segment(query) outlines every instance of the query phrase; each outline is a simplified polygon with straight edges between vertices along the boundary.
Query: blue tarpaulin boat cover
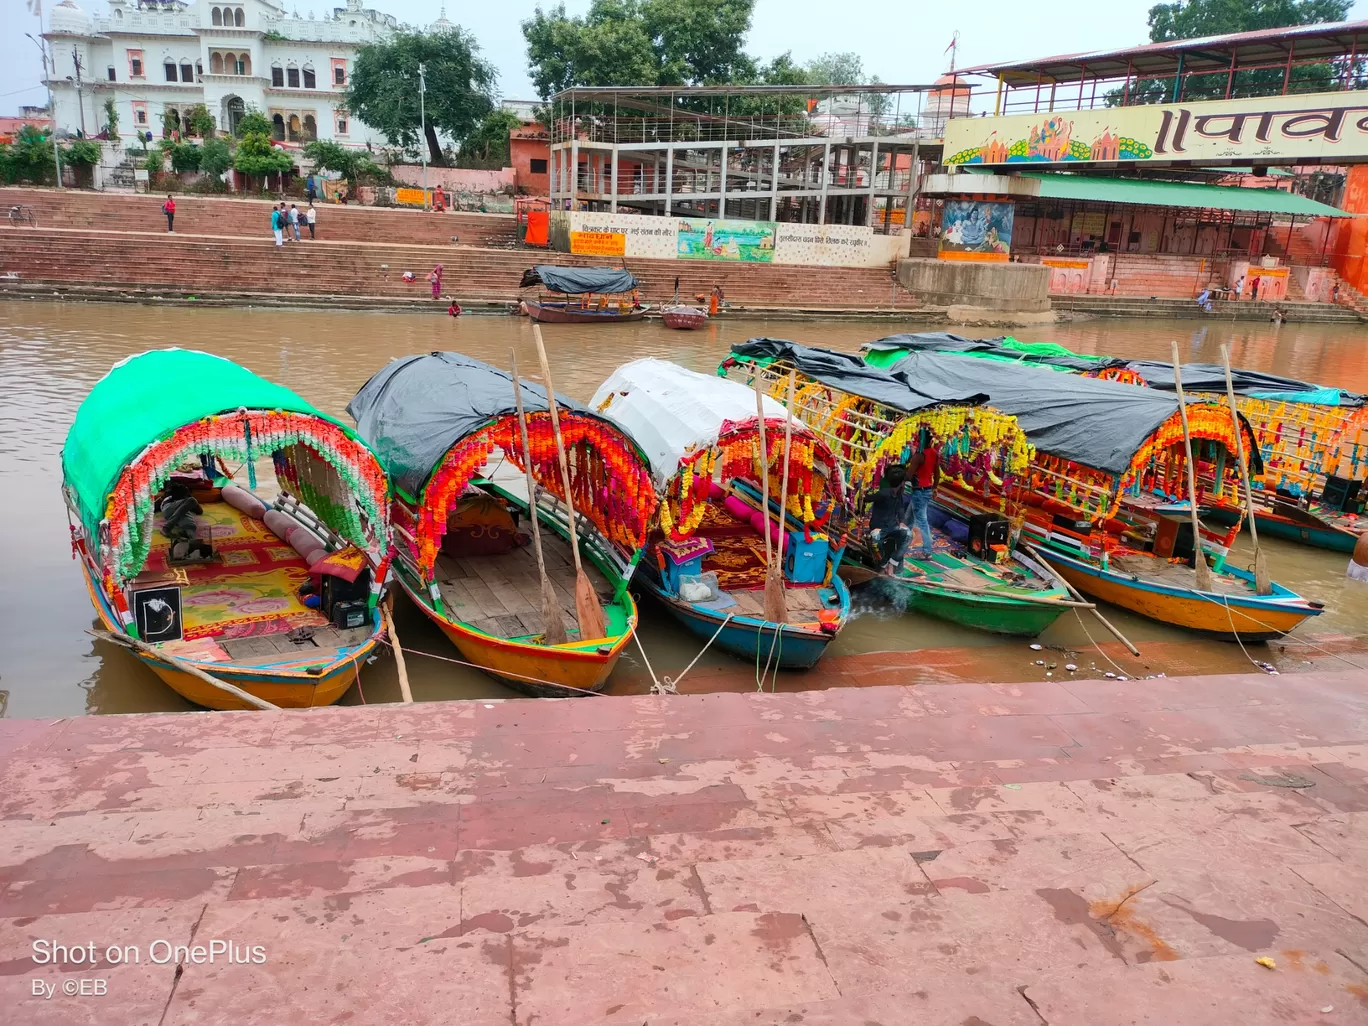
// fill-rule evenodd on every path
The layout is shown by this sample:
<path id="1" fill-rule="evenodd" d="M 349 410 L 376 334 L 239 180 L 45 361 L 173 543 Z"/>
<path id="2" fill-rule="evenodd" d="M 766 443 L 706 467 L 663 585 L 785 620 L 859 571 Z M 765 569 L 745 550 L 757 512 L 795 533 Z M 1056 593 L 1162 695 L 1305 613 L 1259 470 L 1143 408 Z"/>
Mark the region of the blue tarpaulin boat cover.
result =
<path id="1" fill-rule="evenodd" d="M 640 282 L 626 269 L 565 267 L 550 265 L 538 265 L 524 272 L 520 286 L 526 288 L 541 284 L 551 292 L 566 294 L 611 294 L 626 293 L 640 287 Z"/>

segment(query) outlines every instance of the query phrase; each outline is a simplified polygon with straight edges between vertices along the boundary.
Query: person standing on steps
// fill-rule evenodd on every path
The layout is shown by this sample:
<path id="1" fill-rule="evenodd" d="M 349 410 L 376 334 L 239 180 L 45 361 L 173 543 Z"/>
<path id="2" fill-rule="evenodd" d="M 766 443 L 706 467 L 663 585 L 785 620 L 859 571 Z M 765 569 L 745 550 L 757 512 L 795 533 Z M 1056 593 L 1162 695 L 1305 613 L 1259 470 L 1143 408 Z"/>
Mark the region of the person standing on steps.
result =
<path id="1" fill-rule="evenodd" d="M 903 521 L 914 526 L 921 536 L 922 548 L 914 558 L 931 559 L 934 553 L 934 539 L 930 528 L 928 511 L 937 485 L 940 449 L 933 439 L 928 438 L 921 452 L 913 455 L 907 466 L 909 488 L 907 496 L 907 510 Z"/>
<path id="2" fill-rule="evenodd" d="M 163 213 L 166 215 L 168 228 L 167 229 L 168 233 L 174 233 L 174 220 L 176 205 L 172 195 L 168 194 L 167 199 L 162 208 Z"/>
<path id="3" fill-rule="evenodd" d="M 282 213 L 279 207 L 273 206 L 271 212 L 271 226 L 276 246 L 281 248 L 284 244 L 283 238 Z"/>
<path id="4" fill-rule="evenodd" d="M 316 209 L 311 200 L 306 212 L 306 219 L 311 241 L 315 239 Z"/>
<path id="5" fill-rule="evenodd" d="M 288 214 L 288 222 L 293 234 L 294 241 L 298 242 L 301 240 L 299 224 L 299 212 L 296 204 L 291 204 Z"/>
<path id="6" fill-rule="evenodd" d="M 307 180 L 306 197 L 310 206 L 312 206 L 317 195 L 314 176 L 310 175 Z"/>
<path id="7" fill-rule="evenodd" d="M 431 286 L 431 299 L 436 300 L 440 299 L 443 267 L 440 263 L 434 266 L 433 271 L 426 277 Z"/>

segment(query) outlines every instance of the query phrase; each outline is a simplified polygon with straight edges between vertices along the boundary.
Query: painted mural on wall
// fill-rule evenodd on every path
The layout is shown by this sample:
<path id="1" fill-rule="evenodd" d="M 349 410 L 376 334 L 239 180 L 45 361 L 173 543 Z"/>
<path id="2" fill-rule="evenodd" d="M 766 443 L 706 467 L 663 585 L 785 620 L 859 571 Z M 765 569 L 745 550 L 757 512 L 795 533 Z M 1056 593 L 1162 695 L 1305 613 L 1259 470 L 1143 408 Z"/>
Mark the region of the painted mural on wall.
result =
<path id="1" fill-rule="evenodd" d="M 942 214 L 942 233 L 939 248 L 941 258 L 950 259 L 1007 260 L 1010 250 L 1015 207 L 1010 203 L 999 203 L 970 200 L 952 200 L 945 203 Z"/>
<path id="2" fill-rule="evenodd" d="M 1070 111 L 1066 114 L 1045 112 L 984 118 L 953 118 L 945 126 L 946 163 L 955 165 L 1033 163 L 1061 164 L 1070 162 L 1230 159 L 1243 161 L 1318 158 L 1327 161 L 1368 156 L 1368 117 L 1359 92 L 1338 92 Z"/>
<path id="3" fill-rule="evenodd" d="M 759 222 L 694 218 L 679 218 L 677 222 L 677 255 L 681 259 L 715 260 L 749 262 L 774 262 L 776 227 L 775 222 Z"/>

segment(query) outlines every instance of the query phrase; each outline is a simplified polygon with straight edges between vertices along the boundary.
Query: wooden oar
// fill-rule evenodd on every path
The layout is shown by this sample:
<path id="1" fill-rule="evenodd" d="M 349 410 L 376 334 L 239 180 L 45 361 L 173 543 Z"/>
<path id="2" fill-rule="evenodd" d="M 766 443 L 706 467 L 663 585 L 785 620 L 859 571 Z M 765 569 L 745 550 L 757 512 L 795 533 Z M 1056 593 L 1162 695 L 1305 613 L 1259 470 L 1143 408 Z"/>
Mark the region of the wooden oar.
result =
<path id="1" fill-rule="evenodd" d="M 575 602 L 581 642 L 606 637 L 605 615 L 598 597 L 582 565 L 567 455 L 559 424 L 558 410 L 547 356 L 539 325 L 534 323 L 532 327 L 537 348 L 554 436 L 557 448 L 565 497 L 572 554 L 576 572 Z"/>
<path id="2" fill-rule="evenodd" d="M 1262 596 L 1270 595 L 1273 591 L 1264 553 L 1259 542 L 1255 514 L 1255 507 L 1248 467 L 1244 450 L 1242 433 L 1233 386 L 1229 344 L 1222 343 L 1221 349 L 1223 357 L 1228 399 L 1236 443 L 1236 454 L 1239 465 L 1245 495 L 1249 529 L 1254 547 L 1256 594 Z"/>
<path id="3" fill-rule="evenodd" d="M 1176 391 L 1183 433 L 1189 494 L 1189 502 L 1194 535 L 1194 567 L 1196 574 L 1196 584 L 1199 591 L 1210 592 L 1213 588 L 1212 575 L 1201 546 L 1201 527 L 1198 512 L 1198 497 L 1196 483 L 1196 471 L 1181 375 L 1178 344 L 1175 339 L 1172 343 L 1173 367 Z"/>
<path id="4" fill-rule="evenodd" d="M 533 544 L 540 578 L 544 627 L 543 640 L 547 645 L 562 645 L 568 640 L 562 619 L 559 601 L 546 572 L 537 510 L 536 487 L 533 475 L 526 417 L 522 398 L 515 351 L 510 349 L 511 369 L 529 501 L 529 515 L 531 520 Z"/>
<path id="5" fill-rule="evenodd" d="M 92 636 L 169 663 L 178 669 L 226 693 L 236 697 L 250 706 L 264 710 L 278 710 L 279 707 L 232 684 L 215 677 L 185 661 L 171 654 L 130 636 L 104 631 L 89 630 L 86 632 Z"/>
<path id="6" fill-rule="evenodd" d="M 406 670 L 406 664 L 403 651 L 394 624 L 391 611 L 389 605 L 382 602 L 380 608 L 383 626 L 388 634 L 396 665 L 402 701 L 406 704 L 412 703 L 413 699 L 410 684 Z"/>
<path id="7" fill-rule="evenodd" d="M 777 557 L 767 568 L 764 600 L 765 618 L 773 623 L 787 623 L 787 612 L 783 568 L 787 520 L 786 506 L 788 495 L 789 473 L 789 462 L 791 451 L 794 397 L 795 391 L 795 372 L 790 371 L 787 395 L 783 465 L 781 482 L 779 523 L 781 531 Z M 766 502 L 766 533 L 768 537 L 768 506 Z"/>
<path id="8" fill-rule="evenodd" d="M 1052 567 L 1041 553 L 1029 543 L 1023 541 L 1019 543 L 1019 548 L 1024 548 L 1034 557 L 1032 564 L 1055 581 L 1075 598 L 1078 602 L 1086 604 L 1087 600 L 1072 584 Z M 1090 611 L 1100 623 L 1136 657 L 1140 656 L 1139 650 L 1093 605 Z"/>

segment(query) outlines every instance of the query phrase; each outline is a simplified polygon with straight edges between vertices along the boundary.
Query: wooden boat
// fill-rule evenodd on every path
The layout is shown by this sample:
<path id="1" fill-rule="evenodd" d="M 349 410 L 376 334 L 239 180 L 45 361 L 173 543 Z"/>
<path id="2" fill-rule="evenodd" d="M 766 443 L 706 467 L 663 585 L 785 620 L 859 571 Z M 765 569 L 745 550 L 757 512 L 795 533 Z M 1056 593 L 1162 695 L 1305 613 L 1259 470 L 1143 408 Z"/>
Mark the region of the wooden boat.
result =
<path id="1" fill-rule="evenodd" d="M 628 587 L 657 498 L 648 469 L 633 442 L 609 421 L 558 395 L 561 431 L 569 453 L 572 496 L 582 557 L 606 615 L 604 636 L 582 637 L 575 610 L 575 571 L 571 564 L 569 519 L 545 389 L 522 382 L 536 498 L 527 496 L 513 379 L 508 373 L 458 353 L 441 352 L 398 359 L 381 370 L 358 392 L 348 407 L 361 433 L 379 451 L 394 482 L 395 571 L 399 583 L 415 604 L 443 631 L 467 661 L 518 690 L 541 697 L 564 697 L 602 689 L 637 625 L 638 612 Z M 538 565 L 517 522 L 533 514 L 541 524 L 548 574 L 561 607 L 567 642 L 546 644 Z M 482 474 L 502 461 L 519 468 L 517 480 L 494 480 Z"/>
<path id="2" fill-rule="evenodd" d="M 671 305 L 662 308 L 662 319 L 667 327 L 678 330 L 694 330 L 704 326 L 708 320 L 708 315 L 707 311 L 698 307 L 683 305 Z"/>
<path id="3" fill-rule="evenodd" d="M 200 352 L 174 349 L 145 352 L 115 365 L 82 402 L 63 449 L 63 490 L 71 522 L 73 547 L 102 627 L 187 700 L 214 709 L 247 709 L 252 703 L 211 683 L 207 676 L 279 707 L 330 705 L 347 690 L 383 635 L 377 604 L 389 561 L 388 482 L 375 456 L 350 428 L 321 413 L 297 395 L 225 359 Z M 194 497 L 182 517 L 170 517 L 167 495 Z M 227 475 L 224 460 L 242 465 L 237 475 Z M 299 591 L 310 583 L 315 602 Z"/>
<path id="4" fill-rule="evenodd" d="M 522 305 L 533 320 L 548 323 L 577 324 L 637 321 L 645 317 L 650 307 L 641 303 L 639 297 L 640 282 L 625 269 L 562 267 L 551 265 L 539 265 L 525 271 L 520 283 L 522 289 L 541 286 L 558 298 L 549 298 L 539 293 L 536 298 L 524 298 Z"/>
<path id="5" fill-rule="evenodd" d="M 1363 516 L 1368 487 L 1368 397 L 1336 388 L 1245 369 L 1234 369 L 1231 379 L 1238 409 L 1249 422 L 1259 446 L 1264 471 L 1255 482 L 1253 510 L 1245 511 L 1217 500 L 1205 514 L 1214 522 L 1228 525 L 1237 522 L 1243 512 L 1252 516 L 1261 534 L 1341 552 L 1352 552 L 1359 534 L 1368 528 Z M 973 340 L 937 333 L 893 337 L 867 346 L 866 360 L 876 366 L 890 366 L 912 347 L 1010 362 L 1026 362 L 1072 373 L 1172 391 L 1176 382 L 1171 363 L 1077 354 L 1051 343 L 1021 343 L 1009 337 Z M 1181 371 L 1186 390 L 1197 398 L 1219 403 L 1228 401 L 1224 365 L 1186 363 Z"/>
<path id="6" fill-rule="evenodd" d="M 962 503 L 946 489 L 939 489 L 931 518 L 935 544 L 931 559 L 916 559 L 909 554 L 895 571 L 884 571 L 866 541 L 869 528 L 867 508 L 887 465 L 905 462 L 931 438 L 941 447 L 944 478 L 986 487 L 994 479 L 1001 484 L 1026 471 L 1034 451 L 1014 420 L 980 403 L 981 395 L 935 396 L 918 393 L 909 383 L 865 366 L 854 356 L 773 339 L 755 339 L 735 346 L 718 371 L 747 384 L 758 374 L 771 396 L 784 398 L 790 370 L 798 374 L 794 413 L 825 440 L 842 467 L 854 510 L 842 573 L 851 584 L 877 578 L 894 589 L 903 608 L 992 633 L 1034 637 L 1070 608 L 1070 594 L 1049 576 L 1026 564 L 1009 544 L 975 555 L 969 543 L 970 523 L 980 510 Z M 1004 491 L 999 488 L 999 513 L 1009 513 Z"/>
<path id="7" fill-rule="evenodd" d="M 650 358 L 619 367 L 599 388 L 589 404 L 629 432 L 647 456 L 661 501 L 637 575 L 642 585 L 694 634 L 747 661 L 771 667 L 806 668 L 813 666 L 850 617 L 850 597 L 837 573 L 845 543 L 846 499 L 840 470 L 824 442 L 801 424 L 794 423 L 788 468 L 789 496 L 782 518 L 779 499 L 783 483 L 786 412 L 776 401 L 765 399 L 766 457 L 762 466 L 755 392 L 742 385 Z M 783 586 L 788 617 L 780 623 L 766 618 L 763 593 L 767 571 L 763 530 L 784 543 Z M 762 473 L 768 473 L 770 505 L 764 509 Z"/>
<path id="8" fill-rule="evenodd" d="M 1257 596 L 1252 576 L 1225 563 L 1242 518 L 1232 416 L 1225 403 L 1188 402 L 1199 511 L 1224 506 L 1239 511 L 1234 523 L 1223 532 L 1202 524 L 1195 539 L 1191 525 L 1182 426 L 1176 396 L 1159 390 L 946 351 L 897 336 L 877 342 L 868 352 L 902 351 L 901 360 L 881 358 L 893 373 L 928 388 L 983 388 L 995 409 L 1014 414 L 1037 450 L 1029 472 L 1017 480 L 1008 493 L 1022 505 L 1022 532 L 1042 558 L 1082 593 L 1159 621 L 1223 637 L 1257 641 L 1286 632 L 1323 610 L 1321 605 L 1275 585 L 1272 595 Z M 1248 421 L 1241 416 L 1240 423 L 1251 476 L 1264 468 Z M 1212 564 L 1212 590 L 1198 590 L 1194 562 L 1198 545 Z M 982 498 L 959 489 L 961 501 L 981 506 Z"/>

